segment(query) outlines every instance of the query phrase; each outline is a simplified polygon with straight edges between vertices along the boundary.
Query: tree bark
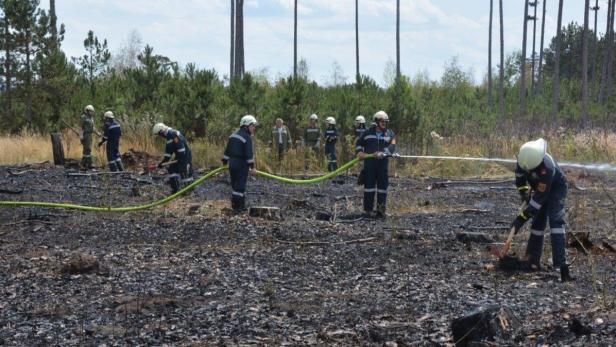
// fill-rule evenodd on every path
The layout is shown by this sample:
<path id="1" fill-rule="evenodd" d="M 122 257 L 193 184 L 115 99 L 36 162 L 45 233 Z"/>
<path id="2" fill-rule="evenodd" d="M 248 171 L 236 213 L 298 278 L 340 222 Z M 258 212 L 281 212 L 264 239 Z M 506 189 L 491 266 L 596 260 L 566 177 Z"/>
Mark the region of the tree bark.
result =
<path id="1" fill-rule="evenodd" d="M 503 0 L 499 0 L 499 10 L 500 32 L 500 58 L 499 81 L 499 109 L 501 120 L 505 120 L 505 106 L 504 83 L 504 29 L 503 6 Z"/>
<path id="2" fill-rule="evenodd" d="M 236 46 L 235 55 L 235 72 L 234 77 L 239 78 L 243 78 L 244 72 L 244 61 L 243 22 L 243 8 L 244 0 L 236 0 L 236 17 L 235 48 Z"/>
<path id="3" fill-rule="evenodd" d="M 62 140 L 62 134 L 60 133 L 51 133 L 51 138 L 53 155 L 54 165 L 64 165 L 65 163 L 65 157 Z"/>
<path id="4" fill-rule="evenodd" d="M 491 109 L 493 104 L 492 97 L 492 39 L 493 17 L 493 0 L 490 0 L 489 21 L 489 34 L 488 57 L 488 105 Z"/>
<path id="5" fill-rule="evenodd" d="M 536 46 L 536 33 L 537 11 L 537 0 L 536 0 L 530 4 L 534 7 L 534 13 L 532 18 L 533 22 L 533 37 L 532 44 L 531 67 L 531 96 L 534 95 L 535 81 L 535 68 Z"/>
<path id="6" fill-rule="evenodd" d="M 588 122 L 588 107 L 589 109 L 588 100 L 588 59 L 589 19 L 589 14 L 590 0 L 585 0 L 584 17 L 584 21 L 582 51 L 582 118 L 582 126 L 585 127 Z"/>
<path id="7" fill-rule="evenodd" d="M 600 88 L 598 97 L 598 101 L 600 104 L 604 104 L 607 86 L 608 75 L 610 60 L 611 52 L 613 48 L 613 26 L 614 0 L 608 0 L 607 23 L 605 37 L 606 41 L 606 46 L 604 54 L 601 77 Z"/>
<path id="8" fill-rule="evenodd" d="M 600 8 L 598 4 L 599 0 L 595 0 L 595 5 L 592 9 L 594 12 L 594 25 L 593 34 L 594 40 L 592 57 L 591 62 L 591 93 L 593 97 L 596 92 L 596 85 L 597 79 L 596 72 L 598 56 L 598 38 L 597 29 L 598 11 Z"/>
<path id="9" fill-rule="evenodd" d="M 25 81 L 26 103 L 26 118 L 30 126 L 33 126 L 33 110 L 32 75 L 31 59 L 32 57 L 32 36 L 31 29 L 26 29 L 25 55 L 26 59 L 25 67 L 26 77 Z"/>
<path id="10" fill-rule="evenodd" d="M 358 11 L 358 0 L 355 0 L 355 21 L 356 51 L 356 80 L 359 84 L 360 79 L 359 58 L 359 33 L 358 24 L 359 20 Z"/>
<path id="11" fill-rule="evenodd" d="M 606 90 L 605 93 L 605 98 L 608 99 L 612 96 L 612 73 L 614 62 L 614 12 L 616 8 L 616 0 L 612 0 L 612 13 L 611 15 L 612 19 L 610 22 L 610 30 L 609 28 L 610 35 L 610 39 L 608 42 L 608 50 L 607 73 L 605 79 Z"/>
<path id="12" fill-rule="evenodd" d="M 230 83 L 232 82 L 234 77 L 235 51 L 235 0 L 231 0 L 230 3 L 230 60 L 230 66 L 229 79 Z"/>
<path id="13" fill-rule="evenodd" d="M 52 39 L 53 45 L 57 45 L 58 41 L 57 24 L 57 18 L 55 8 L 55 0 L 50 0 L 49 4 L 50 26 L 50 31 Z"/>
<path id="14" fill-rule="evenodd" d="M 524 117 L 526 114 L 526 57 L 527 35 L 527 28 L 528 12 L 529 0 L 525 0 L 525 5 L 523 23 L 523 32 L 522 55 L 520 61 L 520 70 L 521 74 L 520 81 L 520 117 Z"/>
<path id="15" fill-rule="evenodd" d="M 293 66 L 294 66 L 293 70 L 293 74 L 294 78 L 297 78 L 297 27 L 297 0 L 295 0 L 294 3 L 294 62 Z"/>
<path id="16" fill-rule="evenodd" d="M 543 62 L 544 44 L 545 28 L 546 6 L 547 0 L 543 0 L 542 16 L 541 35 L 540 44 L 539 61 L 537 69 L 538 69 L 537 76 L 537 82 L 535 90 L 535 94 L 539 93 L 541 88 L 542 82 L 542 72 Z"/>
<path id="17" fill-rule="evenodd" d="M 558 16 L 557 23 L 557 32 L 555 46 L 555 57 L 553 82 L 552 105 L 552 124 L 555 125 L 557 121 L 558 109 L 559 87 L 560 78 L 559 74 L 560 64 L 560 59 L 562 35 L 561 32 L 562 22 L 562 18 L 563 0 L 559 0 Z"/>
<path id="18" fill-rule="evenodd" d="M 400 0 L 396 0 L 396 80 L 399 80 L 401 76 L 400 59 Z"/>
<path id="19" fill-rule="evenodd" d="M 10 120 L 12 116 L 12 57 L 11 53 L 12 49 L 11 40 L 12 42 L 12 37 L 10 31 L 10 26 L 9 17 L 5 12 L 5 17 L 3 22 L 4 26 L 4 34 L 5 38 L 4 43 L 5 57 L 4 66 L 5 84 L 6 88 L 5 93 L 4 111 L 6 120 Z"/>

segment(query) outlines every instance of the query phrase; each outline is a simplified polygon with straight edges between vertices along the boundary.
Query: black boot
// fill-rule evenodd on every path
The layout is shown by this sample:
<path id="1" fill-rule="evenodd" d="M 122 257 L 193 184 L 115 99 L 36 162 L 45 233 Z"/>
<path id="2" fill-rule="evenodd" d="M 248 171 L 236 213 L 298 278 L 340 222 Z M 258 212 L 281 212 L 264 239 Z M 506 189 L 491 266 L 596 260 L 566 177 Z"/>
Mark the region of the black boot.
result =
<path id="1" fill-rule="evenodd" d="M 570 282 L 575 281 L 575 278 L 571 277 L 568 264 L 563 264 L 565 265 L 561 265 L 560 270 L 561 278 L 561 282 Z"/>

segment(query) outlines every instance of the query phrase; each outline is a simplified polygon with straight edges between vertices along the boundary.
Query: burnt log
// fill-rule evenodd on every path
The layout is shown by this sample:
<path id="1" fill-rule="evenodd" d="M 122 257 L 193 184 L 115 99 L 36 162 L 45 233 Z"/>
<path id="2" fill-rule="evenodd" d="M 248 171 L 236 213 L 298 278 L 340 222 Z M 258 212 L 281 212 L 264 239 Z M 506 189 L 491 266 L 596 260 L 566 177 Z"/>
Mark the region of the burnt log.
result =
<path id="1" fill-rule="evenodd" d="M 456 233 L 456 240 L 457 240 L 464 243 L 468 243 L 472 242 L 477 243 L 492 243 L 494 242 L 487 234 L 478 232 L 460 232 Z"/>
<path id="2" fill-rule="evenodd" d="M 60 133 L 51 133 L 51 138 L 53 155 L 54 165 L 64 165 L 65 163 L 65 156 L 63 146 L 62 138 L 62 134 Z"/>
<path id="3" fill-rule="evenodd" d="M 583 252 L 586 253 L 592 249 L 593 244 L 589 238 L 591 232 L 566 232 L 566 246 L 578 249 Z"/>
<path id="4" fill-rule="evenodd" d="M 508 308 L 502 308 L 497 305 L 481 306 L 469 313 L 453 320 L 451 325 L 454 342 L 456 346 L 468 346 L 485 341 L 497 342 L 500 341 L 510 341 L 515 335 L 520 327 L 519 321 Z"/>
<path id="5" fill-rule="evenodd" d="M 277 207 L 271 207 L 260 206 L 256 207 L 250 207 L 249 212 L 249 216 L 254 217 L 258 217 L 271 220 L 278 220 L 276 221 L 282 220 L 282 215 L 280 209 Z"/>

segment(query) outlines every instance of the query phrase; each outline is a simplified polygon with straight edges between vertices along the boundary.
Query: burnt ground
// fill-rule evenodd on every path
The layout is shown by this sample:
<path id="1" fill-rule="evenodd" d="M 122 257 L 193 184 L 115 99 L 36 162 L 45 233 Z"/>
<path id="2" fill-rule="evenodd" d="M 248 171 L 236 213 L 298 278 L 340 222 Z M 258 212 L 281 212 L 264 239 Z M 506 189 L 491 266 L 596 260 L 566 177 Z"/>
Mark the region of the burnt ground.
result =
<path id="1" fill-rule="evenodd" d="M 260 178 L 249 180 L 250 205 L 280 206 L 284 220 L 278 221 L 224 213 L 230 193 L 226 175 L 211 179 L 190 194 L 166 206 L 135 213 L 94 213 L 34 207 L 0 208 L 0 345 L 316 345 L 452 345 L 451 321 L 480 305 L 495 304 L 511 309 L 520 328 L 514 339 L 495 341 L 491 345 L 616 345 L 616 255 L 601 243 L 615 244 L 615 177 L 596 174 L 582 177 L 575 173 L 576 185 L 586 190 L 571 189 L 569 199 L 569 230 L 588 232 L 595 245 L 588 254 L 570 247 L 567 251 L 575 282 L 562 284 L 556 271 L 548 268 L 551 261 L 549 237 L 544 248 L 543 267 L 538 273 L 507 272 L 489 267 L 496 262 L 487 250 L 490 244 L 458 241 L 455 233 L 466 231 L 484 233 L 486 237 L 502 243 L 520 203 L 511 178 L 441 183 L 441 178 L 392 178 L 387 221 L 360 219 L 361 192 L 350 176 L 316 185 L 297 186 Z M 42 164 L 0 168 L 0 200 L 61 201 L 100 205 L 134 205 L 164 196 L 168 189 L 161 180 L 135 174 L 71 176 L 62 168 Z M 516 237 L 512 250 L 523 254 L 529 228 Z M 590 335 L 575 335 L 570 327 L 575 319 L 590 328 Z M 315 214 L 326 211 L 333 214 L 333 222 L 315 220 Z M 84 260 L 92 262 L 81 272 L 68 263 Z"/>

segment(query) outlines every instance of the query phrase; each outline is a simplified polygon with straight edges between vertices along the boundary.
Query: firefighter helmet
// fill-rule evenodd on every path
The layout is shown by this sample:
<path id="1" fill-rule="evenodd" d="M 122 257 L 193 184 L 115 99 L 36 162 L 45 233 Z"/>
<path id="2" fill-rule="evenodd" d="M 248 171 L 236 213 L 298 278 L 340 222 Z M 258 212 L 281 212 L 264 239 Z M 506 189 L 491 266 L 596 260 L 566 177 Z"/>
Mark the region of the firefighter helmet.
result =
<path id="1" fill-rule="evenodd" d="M 517 160 L 518 165 L 525 171 L 529 171 L 534 169 L 540 165 L 546 153 L 547 143 L 544 139 L 540 138 L 540 139 L 533 141 L 528 142 L 522 145 L 519 152 Z"/>
<path id="2" fill-rule="evenodd" d="M 242 117 L 240 121 L 240 126 L 249 126 L 253 124 L 256 125 L 258 125 L 256 118 L 252 115 L 246 115 Z"/>
<path id="3" fill-rule="evenodd" d="M 152 131 L 153 135 L 158 135 L 160 132 L 165 131 L 170 128 L 163 123 L 157 123 L 153 126 Z"/>

